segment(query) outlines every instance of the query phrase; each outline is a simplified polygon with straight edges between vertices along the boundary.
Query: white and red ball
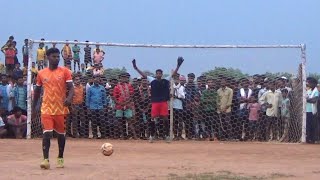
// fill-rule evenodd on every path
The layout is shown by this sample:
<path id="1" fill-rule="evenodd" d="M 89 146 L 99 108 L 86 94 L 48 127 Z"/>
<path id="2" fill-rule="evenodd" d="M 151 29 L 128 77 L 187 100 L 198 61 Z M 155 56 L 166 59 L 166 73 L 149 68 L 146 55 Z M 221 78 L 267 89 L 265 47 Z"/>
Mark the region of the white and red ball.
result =
<path id="1" fill-rule="evenodd" d="M 101 151 L 103 155 L 108 156 L 112 155 L 113 151 L 113 145 L 109 143 L 104 143 L 101 147 Z"/>

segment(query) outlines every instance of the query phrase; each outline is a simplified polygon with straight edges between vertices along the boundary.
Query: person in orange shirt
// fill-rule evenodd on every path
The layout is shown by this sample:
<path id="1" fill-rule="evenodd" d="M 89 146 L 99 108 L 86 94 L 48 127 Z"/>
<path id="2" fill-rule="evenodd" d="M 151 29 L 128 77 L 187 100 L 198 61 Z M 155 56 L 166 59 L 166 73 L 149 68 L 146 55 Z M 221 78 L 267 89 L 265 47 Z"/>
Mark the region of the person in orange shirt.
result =
<path id="1" fill-rule="evenodd" d="M 34 118 L 37 111 L 36 106 L 40 97 L 41 90 L 43 87 L 43 98 L 41 108 L 41 120 L 43 128 L 43 139 L 42 143 L 43 155 L 44 158 L 40 165 L 41 169 L 50 169 L 49 158 L 50 140 L 53 135 L 53 130 L 57 131 L 58 137 L 57 135 L 59 149 L 59 153 L 57 161 L 58 162 L 57 167 L 62 168 L 64 167 L 64 161 L 63 156 L 65 145 L 65 118 L 69 112 L 68 106 L 70 106 L 73 98 L 74 90 L 71 73 L 67 68 L 58 66 L 60 59 L 60 51 L 56 48 L 50 48 L 46 53 L 47 57 L 49 61 L 49 67 L 42 70 L 38 72 L 37 79 L 36 87 L 34 91 L 34 97 L 32 118 Z"/>
<path id="2" fill-rule="evenodd" d="M 64 66 L 66 66 L 67 62 L 70 62 L 71 65 L 71 60 L 73 59 L 72 55 L 72 51 L 70 45 L 69 47 L 69 43 L 66 43 L 63 47 L 61 51 L 62 56 L 64 60 Z"/>
<path id="3" fill-rule="evenodd" d="M 74 94 L 72 102 L 71 110 L 70 115 L 70 120 L 68 124 L 68 131 L 71 132 L 71 127 L 72 127 L 73 136 L 71 137 L 75 137 L 78 138 L 79 136 L 83 137 L 85 136 L 83 131 L 79 131 L 82 129 L 85 129 L 80 127 L 80 122 L 82 122 L 81 125 L 84 126 L 84 118 L 83 120 L 84 114 L 83 104 L 84 100 L 84 91 L 85 93 L 84 87 L 81 83 L 81 81 L 80 76 L 76 75 L 73 79 L 74 83 Z M 69 125 L 71 125 L 72 122 L 72 126 Z"/>

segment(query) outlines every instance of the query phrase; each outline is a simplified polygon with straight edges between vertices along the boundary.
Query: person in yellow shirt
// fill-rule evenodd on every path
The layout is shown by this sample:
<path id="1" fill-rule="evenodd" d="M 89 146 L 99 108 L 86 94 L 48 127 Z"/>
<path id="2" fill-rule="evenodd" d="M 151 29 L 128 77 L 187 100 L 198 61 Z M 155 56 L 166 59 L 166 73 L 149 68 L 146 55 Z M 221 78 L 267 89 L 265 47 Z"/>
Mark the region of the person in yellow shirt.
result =
<path id="1" fill-rule="evenodd" d="M 64 60 L 64 65 L 66 68 L 67 62 L 71 64 L 71 62 L 72 58 L 73 60 L 72 53 L 71 46 L 70 48 L 68 41 L 63 47 L 61 51 L 62 56 Z"/>
<path id="2" fill-rule="evenodd" d="M 40 42 L 39 47 L 37 50 L 37 60 L 38 70 L 40 70 L 44 68 L 44 62 L 46 58 L 46 51 L 44 47 L 44 45 L 45 44 L 41 43 Z"/>

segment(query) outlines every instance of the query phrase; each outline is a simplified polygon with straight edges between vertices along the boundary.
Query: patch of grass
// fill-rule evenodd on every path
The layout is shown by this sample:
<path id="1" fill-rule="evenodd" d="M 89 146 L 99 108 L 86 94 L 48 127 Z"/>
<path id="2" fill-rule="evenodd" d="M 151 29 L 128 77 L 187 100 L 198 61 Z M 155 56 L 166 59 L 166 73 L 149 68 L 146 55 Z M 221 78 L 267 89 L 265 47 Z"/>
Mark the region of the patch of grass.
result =
<path id="1" fill-rule="evenodd" d="M 246 176 L 242 174 L 236 174 L 229 171 L 219 171 L 215 173 L 208 173 L 192 174 L 188 174 L 181 176 L 180 176 L 176 174 L 169 174 L 168 176 L 168 180 L 269 180 L 281 178 L 286 178 L 295 177 L 292 175 L 290 175 L 278 173 L 273 173 L 269 176 L 260 176 L 262 177 L 256 176 Z"/>

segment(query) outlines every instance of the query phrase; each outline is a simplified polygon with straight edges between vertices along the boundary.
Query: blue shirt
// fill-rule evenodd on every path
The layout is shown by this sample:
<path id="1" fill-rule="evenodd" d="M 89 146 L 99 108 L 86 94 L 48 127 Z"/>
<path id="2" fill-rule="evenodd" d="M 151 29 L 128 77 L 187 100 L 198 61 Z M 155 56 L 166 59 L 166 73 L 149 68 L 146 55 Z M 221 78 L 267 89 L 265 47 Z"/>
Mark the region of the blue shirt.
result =
<path id="1" fill-rule="evenodd" d="M 86 97 L 86 105 L 89 109 L 94 110 L 103 109 L 108 104 L 106 94 L 106 90 L 103 86 L 99 85 L 98 86 L 94 85 L 93 85 L 88 89 Z"/>
<path id="2" fill-rule="evenodd" d="M 0 105 L 2 109 L 3 107 L 3 109 L 8 111 L 9 97 L 8 93 L 7 92 L 8 85 L 6 85 L 0 84 L 0 89 L 2 98 L 1 100 L 1 104 Z"/>
<path id="3" fill-rule="evenodd" d="M 313 112 L 313 105 L 316 105 L 316 102 L 315 104 L 309 103 L 307 101 L 306 106 L 306 112 Z M 312 97 L 313 98 L 314 97 L 318 97 L 319 96 L 319 92 L 320 91 L 316 90 Z M 312 94 L 313 90 L 309 89 L 307 92 L 307 95 L 310 97 Z"/>
<path id="4" fill-rule="evenodd" d="M 25 86 L 16 86 L 13 91 L 15 99 L 16 106 L 17 106 L 24 110 L 27 110 L 27 87 Z"/>

